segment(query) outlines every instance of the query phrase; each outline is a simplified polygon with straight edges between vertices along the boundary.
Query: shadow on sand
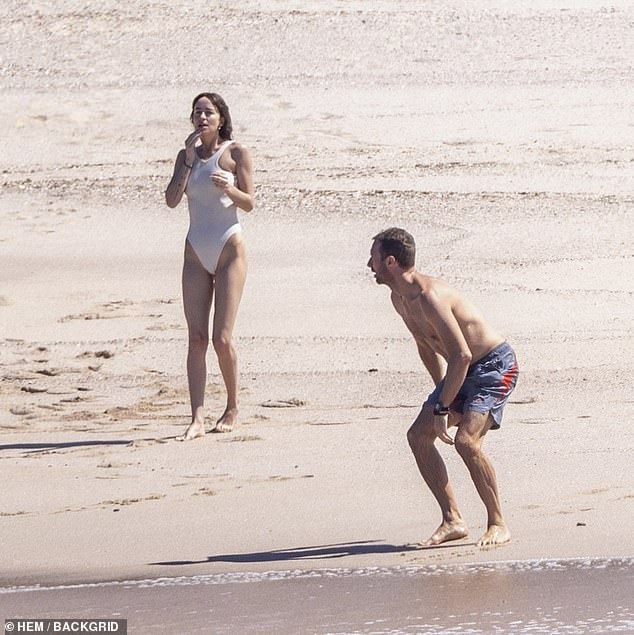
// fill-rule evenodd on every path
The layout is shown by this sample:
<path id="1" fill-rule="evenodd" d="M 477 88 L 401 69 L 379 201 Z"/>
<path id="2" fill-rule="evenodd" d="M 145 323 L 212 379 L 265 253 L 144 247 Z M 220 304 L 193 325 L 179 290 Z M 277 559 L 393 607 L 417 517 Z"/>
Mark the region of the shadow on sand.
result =
<path id="1" fill-rule="evenodd" d="M 0 445 L 0 451 L 7 450 L 23 450 L 35 452 L 69 448 L 98 446 L 119 445 L 129 445 L 134 442 L 131 440 L 91 440 L 89 441 L 48 442 L 34 443 L 21 443 Z"/>
<path id="2" fill-rule="evenodd" d="M 377 541 L 361 541 L 317 546 L 300 547 L 268 551 L 245 553 L 212 555 L 202 560 L 190 560 L 155 562 L 151 565 L 174 566 L 192 565 L 216 562 L 246 563 L 290 561 L 303 560 L 314 560 L 373 554 L 398 553 L 419 550 L 419 546 L 412 544 L 395 545 Z"/>
<path id="3" fill-rule="evenodd" d="M 141 438 L 135 439 L 104 439 L 82 440 L 62 442 L 40 442 L 28 443 L 0 444 L 0 451 L 13 450 L 23 450 L 32 453 L 52 451 L 63 449 L 77 448 L 99 446 L 132 446 L 136 443 L 157 443 L 161 444 L 178 439 L 176 435 L 164 437 Z"/>

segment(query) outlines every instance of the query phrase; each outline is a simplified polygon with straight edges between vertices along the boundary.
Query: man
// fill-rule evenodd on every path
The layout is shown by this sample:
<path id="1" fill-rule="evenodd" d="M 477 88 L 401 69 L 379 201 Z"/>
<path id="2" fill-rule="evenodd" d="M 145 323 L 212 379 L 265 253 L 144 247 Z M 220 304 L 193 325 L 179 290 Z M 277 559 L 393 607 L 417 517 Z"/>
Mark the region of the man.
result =
<path id="1" fill-rule="evenodd" d="M 482 443 L 488 430 L 500 428 L 503 408 L 517 380 L 518 368 L 514 352 L 501 336 L 486 323 L 476 308 L 444 281 L 421 274 L 415 270 L 415 241 L 404 229 L 390 228 L 374 236 L 368 267 L 375 273 L 376 282 L 390 287 L 393 306 L 414 337 L 421 359 L 436 385 L 408 432 L 408 440 L 421 474 L 441 508 L 443 521 L 435 532 L 423 545 L 435 545 L 466 537 L 468 532 L 449 482 L 444 462 L 434 444 L 437 437 L 455 447 L 467 467 L 488 515 L 487 530 L 477 543 L 481 547 L 495 546 L 510 541 L 510 533 L 502 516 L 495 472 L 489 460 L 482 451 Z M 448 435 L 448 426 L 459 426 L 454 440 Z"/>

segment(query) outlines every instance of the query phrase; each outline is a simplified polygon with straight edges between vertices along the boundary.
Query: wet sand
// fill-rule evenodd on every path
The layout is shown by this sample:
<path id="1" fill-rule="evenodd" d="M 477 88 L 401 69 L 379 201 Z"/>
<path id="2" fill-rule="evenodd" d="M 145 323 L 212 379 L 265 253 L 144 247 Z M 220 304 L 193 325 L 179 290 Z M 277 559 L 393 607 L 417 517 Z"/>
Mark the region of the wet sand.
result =
<path id="1" fill-rule="evenodd" d="M 633 559 L 623 559 L 585 559 L 562 561 L 506 562 L 476 565 L 398 568 L 336 569 L 300 570 L 262 574 L 249 573 L 173 578 L 60 588 L 0 592 L 5 614 L 15 618 L 28 616 L 49 619 L 62 617 L 127 619 L 128 633 L 140 635 L 155 633 L 209 633 L 232 635 L 236 633 L 317 634 L 439 634 L 484 633 L 579 634 L 634 633 L 634 604 L 631 593 L 634 578 Z"/>

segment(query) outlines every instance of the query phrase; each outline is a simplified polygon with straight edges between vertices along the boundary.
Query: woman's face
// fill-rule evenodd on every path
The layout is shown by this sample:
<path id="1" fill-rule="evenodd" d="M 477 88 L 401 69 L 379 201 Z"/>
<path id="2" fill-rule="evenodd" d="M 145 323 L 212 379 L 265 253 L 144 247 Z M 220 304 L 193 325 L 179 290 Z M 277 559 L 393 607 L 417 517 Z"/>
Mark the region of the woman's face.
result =
<path id="1" fill-rule="evenodd" d="M 209 98 L 205 97 L 201 97 L 195 104 L 192 117 L 194 127 L 202 132 L 209 131 L 216 131 L 221 127 L 222 123 L 219 112 Z"/>

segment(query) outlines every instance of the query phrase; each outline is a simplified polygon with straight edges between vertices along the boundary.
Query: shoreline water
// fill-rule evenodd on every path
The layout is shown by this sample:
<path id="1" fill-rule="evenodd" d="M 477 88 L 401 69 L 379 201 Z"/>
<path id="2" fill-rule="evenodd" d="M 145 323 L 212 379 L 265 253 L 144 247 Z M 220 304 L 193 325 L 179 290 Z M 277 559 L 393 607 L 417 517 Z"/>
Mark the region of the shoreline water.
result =
<path id="1" fill-rule="evenodd" d="M 297 633 L 449 634 L 468 633 L 546 633 L 551 634 L 634 633 L 634 602 L 630 593 L 634 579 L 634 557 L 624 558 L 579 558 L 560 560 L 505 561 L 473 564 L 349 569 L 323 569 L 202 575 L 38 588 L 0 589 L 3 618 L 126 618 L 129 633 L 207 633 L 273 633 L 283 635 Z"/>

